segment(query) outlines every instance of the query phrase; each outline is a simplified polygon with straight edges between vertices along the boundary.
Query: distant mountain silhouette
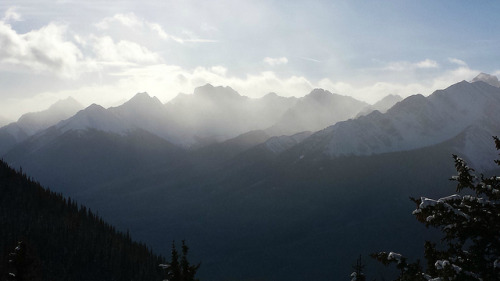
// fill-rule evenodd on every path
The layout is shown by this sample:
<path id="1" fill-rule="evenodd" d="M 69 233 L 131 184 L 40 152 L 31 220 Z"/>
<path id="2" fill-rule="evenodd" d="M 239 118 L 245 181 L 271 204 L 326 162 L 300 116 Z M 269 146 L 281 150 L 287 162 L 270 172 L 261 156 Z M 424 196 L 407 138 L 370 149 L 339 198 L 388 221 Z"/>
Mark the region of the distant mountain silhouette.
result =
<path id="1" fill-rule="evenodd" d="M 318 131 L 338 122 L 353 118 L 368 104 L 347 96 L 336 95 L 321 89 L 315 89 L 309 94 L 298 100 L 296 104 L 285 113 L 276 124 L 266 130 L 270 134 L 275 136 L 284 135 L 290 135 L 304 131 Z"/>
<path id="2" fill-rule="evenodd" d="M 10 123 L 9 125 L 0 128 L 0 155 L 6 152 L 12 147 L 38 132 L 47 128 L 55 124 L 60 121 L 70 117 L 84 107 L 74 99 L 70 97 L 66 99 L 58 101 L 47 109 L 43 111 L 31 113 L 27 113 L 21 116 L 17 122 Z"/>
<path id="3" fill-rule="evenodd" d="M 382 113 L 384 113 L 393 106 L 404 99 L 402 97 L 398 95 L 393 95 L 391 94 L 386 96 L 374 104 L 366 107 L 357 115 L 357 117 L 368 114 L 375 110 L 379 111 Z"/>
<path id="4" fill-rule="evenodd" d="M 13 121 L 5 117 L 1 116 L 0 117 L 0 128 L 12 122 Z"/>
<path id="5" fill-rule="evenodd" d="M 493 75 L 490 75 L 485 73 L 481 73 L 475 77 L 471 82 L 475 82 L 482 81 L 491 85 L 495 87 L 500 87 L 500 83 L 497 77 Z"/>

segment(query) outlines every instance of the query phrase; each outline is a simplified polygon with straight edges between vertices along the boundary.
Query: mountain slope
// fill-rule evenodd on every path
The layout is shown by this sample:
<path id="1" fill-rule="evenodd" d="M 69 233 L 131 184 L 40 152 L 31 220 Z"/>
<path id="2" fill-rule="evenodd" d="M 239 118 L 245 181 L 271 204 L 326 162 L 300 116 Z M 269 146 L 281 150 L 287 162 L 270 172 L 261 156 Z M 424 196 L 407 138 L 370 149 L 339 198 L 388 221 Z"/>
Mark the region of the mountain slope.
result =
<path id="1" fill-rule="evenodd" d="M 295 103 L 295 98 L 284 98 L 272 93 L 265 96 L 259 99 L 252 99 L 242 96 L 231 88 L 227 87 L 216 87 L 209 84 L 196 88 L 192 95 L 181 94 L 169 102 L 165 105 L 171 120 L 173 120 L 176 129 L 174 134 L 181 137 L 186 146 L 201 146 L 230 139 L 247 132 L 251 131 L 264 129 L 275 123 L 281 115 Z"/>
<path id="2" fill-rule="evenodd" d="M 436 91 L 427 98 L 420 95 L 412 96 L 397 104 L 384 114 L 376 111 L 356 119 L 338 123 L 315 134 L 306 140 L 295 149 L 296 157 L 337 157 L 345 155 L 368 155 L 388 152 L 409 150 L 432 145 L 451 139 L 461 133 L 470 126 L 474 126 L 483 130 L 488 133 L 494 132 L 500 124 L 500 117 L 495 108 L 500 107 L 500 89 L 492 86 L 481 81 L 472 83 L 462 81 L 443 90 Z"/>
<path id="3" fill-rule="evenodd" d="M 327 91 L 320 89 L 315 89 L 309 94 L 302 98 L 280 118 L 280 120 L 266 131 L 273 136 L 286 135 L 290 135 L 305 131 L 317 131 L 339 122 L 355 117 L 367 104 L 350 97 L 333 94 Z"/>
<path id="4" fill-rule="evenodd" d="M 131 241 L 130 236 L 117 231 L 88 209 L 58 194 L 48 191 L 35 182 L 24 175 L 11 169 L 2 161 L 0 165 L 0 222 L 2 226 L 0 230 L 0 276 L 8 276 L 8 272 L 15 274 L 21 280 L 160 280 L 161 274 L 157 265 L 165 261 L 161 258 L 155 255 L 144 245 Z M 16 259 L 17 267 L 9 266 L 8 260 Z M 17 256 L 8 255 L 12 251 L 16 251 Z M 22 240 L 22 244 L 17 243 Z"/>
<path id="5" fill-rule="evenodd" d="M 10 124 L 1 128 L 0 129 L 0 155 L 6 152 L 15 145 L 23 141 L 38 132 L 58 123 L 60 121 L 69 118 L 81 109 L 82 109 L 82 105 L 72 98 L 71 97 L 64 100 L 58 101 L 47 109 L 43 111 L 32 113 L 28 113 L 21 116 L 18 121 Z"/>
<path id="6" fill-rule="evenodd" d="M 132 178 L 137 175 L 146 174 L 159 168 L 176 170 L 186 164 L 187 159 L 183 150 L 161 138 L 144 130 L 136 129 L 123 134 L 102 131 L 94 129 L 62 131 L 52 126 L 49 130 L 30 138 L 4 155 L 4 159 L 13 167 L 21 166 L 33 176 L 39 179 L 56 191 L 65 191 L 65 194 L 73 197 L 78 195 L 81 199 L 84 195 L 91 196 L 99 186 L 116 181 L 123 178 Z M 47 174 L 47 169 L 58 172 Z"/>
<path id="7" fill-rule="evenodd" d="M 11 120 L 7 118 L 0 115 L 0 128 L 12 122 Z"/>
<path id="8" fill-rule="evenodd" d="M 379 111 L 382 113 L 384 113 L 393 106 L 404 99 L 401 96 L 397 95 L 388 95 L 383 98 L 374 104 L 366 107 L 357 115 L 357 117 L 368 114 L 375 110 Z"/>

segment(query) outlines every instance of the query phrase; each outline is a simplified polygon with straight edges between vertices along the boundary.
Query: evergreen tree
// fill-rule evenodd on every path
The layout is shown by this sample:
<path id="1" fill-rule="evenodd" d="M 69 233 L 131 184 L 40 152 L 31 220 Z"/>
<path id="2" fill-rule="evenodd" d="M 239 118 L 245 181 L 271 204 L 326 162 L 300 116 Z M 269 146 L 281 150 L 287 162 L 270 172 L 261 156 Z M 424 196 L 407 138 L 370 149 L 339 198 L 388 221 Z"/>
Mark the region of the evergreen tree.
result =
<path id="1" fill-rule="evenodd" d="M 382 252 L 372 255 L 384 264 L 395 263 L 401 272 L 397 280 L 489 280 L 500 280 L 500 176 L 485 177 L 483 174 L 477 175 L 473 169 L 469 167 L 465 161 L 457 156 L 453 155 L 457 174 L 450 179 L 457 182 L 456 193 L 465 193 L 464 195 L 456 194 L 436 200 L 423 197 L 417 199 L 411 198 L 417 205 L 417 209 L 413 213 L 418 221 L 441 230 L 444 235 L 442 239 L 444 247 L 440 248 L 431 242 L 426 242 L 424 255 L 427 267 L 425 272 L 418 262 L 408 263 L 406 258 L 398 254 Z M 497 150 L 500 150 L 500 141 L 498 137 L 494 137 Z M 496 164 L 500 166 L 500 160 L 495 160 Z"/>
<path id="2" fill-rule="evenodd" d="M 160 264 L 160 267 L 164 268 L 166 272 L 166 276 L 168 281 L 199 281 L 195 277 L 197 271 L 201 264 L 193 265 L 190 264 L 187 258 L 188 251 L 189 249 L 184 240 L 182 242 L 182 255 L 179 263 L 179 255 L 175 245 L 175 241 L 172 242 L 171 260 L 169 264 Z"/>
<path id="3" fill-rule="evenodd" d="M 40 262 L 27 247 L 25 243 L 21 241 L 19 241 L 13 251 L 8 254 L 8 265 L 7 280 L 12 281 L 21 281 L 28 280 L 32 281 L 41 280 Z"/>
<path id="4" fill-rule="evenodd" d="M 155 255 L 144 245 L 132 241 L 129 235 L 119 232 L 96 214 L 83 206 L 79 208 L 75 200 L 63 197 L 60 193 L 51 192 L 24 174 L 11 168 L 4 162 L 0 160 L 0 280 L 48 280 L 52 281 L 67 280 L 79 281 L 90 280 L 109 280 L 124 281 L 159 280 L 162 275 L 157 265 L 164 262 L 163 258 Z"/>
<path id="5" fill-rule="evenodd" d="M 188 250 L 189 250 L 188 246 L 186 245 L 184 239 L 182 242 L 182 251 L 181 266 L 181 270 L 183 278 L 183 281 L 199 281 L 195 277 L 197 271 L 200 266 L 200 262 L 196 265 L 190 265 L 187 259 Z"/>
<path id="6" fill-rule="evenodd" d="M 362 261 L 361 254 L 357 260 L 356 259 L 356 264 L 351 267 L 354 269 L 354 270 L 351 275 L 352 278 L 351 281 L 365 281 L 366 279 L 366 278 L 363 272 L 365 266 Z"/>

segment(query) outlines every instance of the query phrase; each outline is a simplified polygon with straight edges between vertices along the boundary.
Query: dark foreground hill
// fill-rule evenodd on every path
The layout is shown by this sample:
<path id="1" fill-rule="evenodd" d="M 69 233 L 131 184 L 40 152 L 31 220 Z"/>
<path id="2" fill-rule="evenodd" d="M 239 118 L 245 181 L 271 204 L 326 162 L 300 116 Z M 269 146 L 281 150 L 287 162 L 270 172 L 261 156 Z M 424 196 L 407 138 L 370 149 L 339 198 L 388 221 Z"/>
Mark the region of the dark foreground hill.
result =
<path id="1" fill-rule="evenodd" d="M 27 176 L 8 167 L 6 163 L 0 161 L 0 280 L 6 280 L 10 273 L 17 274 L 18 280 L 157 280 L 161 280 L 158 264 L 163 262 L 162 258 L 154 254 L 144 245 L 132 241 L 129 235 L 116 231 L 114 227 L 108 224 L 84 206 L 79 207 L 77 203 L 60 195 L 45 189 Z M 12 257 L 8 254 L 14 251 L 22 240 L 23 258 L 17 266 L 13 266 Z"/>

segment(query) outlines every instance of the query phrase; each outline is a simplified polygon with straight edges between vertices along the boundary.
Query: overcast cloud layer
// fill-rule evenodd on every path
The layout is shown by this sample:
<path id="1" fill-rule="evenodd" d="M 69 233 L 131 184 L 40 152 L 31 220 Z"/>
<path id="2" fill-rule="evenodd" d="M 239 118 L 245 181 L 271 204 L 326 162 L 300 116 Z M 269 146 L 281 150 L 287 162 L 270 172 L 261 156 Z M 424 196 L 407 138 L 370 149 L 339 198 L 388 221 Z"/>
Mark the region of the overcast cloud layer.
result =
<path id="1" fill-rule="evenodd" d="M 0 6 L 0 115 L 15 120 L 24 112 L 41 110 L 58 100 L 71 96 L 85 105 L 96 103 L 106 106 L 119 104 L 136 93 L 146 91 L 166 102 L 181 92 L 192 93 L 194 88 L 208 83 L 232 87 L 243 95 L 258 98 L 272 91 L 284 96 L 303 96 L 317 87 L 372 103 L 389 94 L 398 94 L 404 97 L 417 93 L 428 94 L 462 80 L 470 80 L 481 71 L 499 75 L 500 42 L 497 38 L 500 22 L 496 19 L 500 4 L 495 1 L 471 3 L 465 1 L 385 1 L 384 5 L 359 1 L 175 1 L 87 1 L 83 3 L 68 1 L 4 1 Z"/>

